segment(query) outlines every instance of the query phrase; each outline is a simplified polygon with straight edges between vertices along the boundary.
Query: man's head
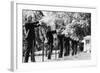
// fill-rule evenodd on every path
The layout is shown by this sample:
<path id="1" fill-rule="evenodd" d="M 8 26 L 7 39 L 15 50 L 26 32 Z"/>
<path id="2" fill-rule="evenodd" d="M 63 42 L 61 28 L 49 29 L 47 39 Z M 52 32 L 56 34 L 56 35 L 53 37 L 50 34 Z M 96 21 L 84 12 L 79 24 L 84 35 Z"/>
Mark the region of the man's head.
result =
<path id="1" fill-rule="evenodd" d="M 36 20 L 40 20 L 44 15 L 42 11 L 38 10 L 37 12 L 36 10 L 35 17 Z"/>
<path id="2" fill-rule="evenodd" d="M 28 16 L 28 22 L 32 22 L 32 16 L 30 16 L 32 15 Z"/>
<path id="3" fill-rule="evenodd" d="M 49 25 L 48 27 L 48 31 L 51 31 L 51 27 Z"/>

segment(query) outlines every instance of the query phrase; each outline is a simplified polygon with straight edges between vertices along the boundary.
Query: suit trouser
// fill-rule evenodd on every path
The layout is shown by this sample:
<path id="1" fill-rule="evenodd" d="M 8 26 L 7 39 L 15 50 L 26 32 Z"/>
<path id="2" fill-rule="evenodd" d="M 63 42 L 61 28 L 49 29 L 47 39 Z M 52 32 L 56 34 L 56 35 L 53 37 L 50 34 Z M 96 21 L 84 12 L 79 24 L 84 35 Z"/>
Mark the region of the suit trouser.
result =
<path id="1" fill-rule="evenodd" d="M 77 53 L 77 44 L 75 42 L 72 46 L 72 51 L 73 49 L 72 54 L 72 55 L 76 55 Z"/>
<path id="2" fill-rule="evenodd" d="M 34 53 L 35 49 L 34 50 L 33 46 L 35 47 L 35 42 L 36 41 L 31 39 L 26 41 L 28 41 L 28 46 L 26 50 L 25 57 L 25 62 L 28 62 L 28 60 L 31 53 L 31 61 L 34 62 L 35 62 L 35 54 Z M 33 44 L 34 44 L 34 45 L 33 45 Z"/>
<path id="3" fill-rule="evenodd" d="M 66 42 L 65 43 L 65 52 L 64 56 L 68 56 L 70 53 L 70 45 L 68 41 Z"/>
<path id="4" fill-rule="evenodd" d="M 60 47 L 59 45 L 60 49 L 59 57 L 60 59 L 63 55 L 63 43 L 61 39 L 59 43 Z"/>
<path id="5" fill-rule="evenodd" d="M 53 47 L 53 42 L 49 42 L 49 50 L 48 59 L 52 59 L 51 58 Z"/>

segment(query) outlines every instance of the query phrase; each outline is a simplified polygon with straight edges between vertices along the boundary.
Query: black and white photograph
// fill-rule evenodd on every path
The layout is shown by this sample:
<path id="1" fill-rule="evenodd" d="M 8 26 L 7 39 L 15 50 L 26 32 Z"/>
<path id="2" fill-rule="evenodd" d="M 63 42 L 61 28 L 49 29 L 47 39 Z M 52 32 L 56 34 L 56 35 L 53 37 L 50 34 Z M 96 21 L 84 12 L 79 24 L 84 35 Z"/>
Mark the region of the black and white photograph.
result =
<path id="1" fill-rule="evenodd" d="M 12 37 L 13 41 L 12 42 L 13 46 L 12 47 L 12 68 L 13 70 L 22 71 L 41 70 L 53 69 L 57 69 L 73 67 L 79 67 L 92 66 L 96 65 L 96 61 L 97 55 L 96 57 L 97 52 L 97 48 L 94 47 L 96 47 L 95 40 L 93 39 L 97 38 L 94 36 L 96 27 L 95 26 L 97 21 L 96 20 L 96 8 L 94 7 L 82 7 L 62 5 L 57 5 L 35 4 L 31 2 L 15 2 L 14 5 L 14 11 L 11 13 L 14 14 L 14 15 L 12 19 L 13 20 L 12 25 L 13 28 L 12 29 L 13 34 Z"/>
<path id="2" fill-rule="evenodd" d="M 91 51 L 92 53 L 91 46 L 91 13 L 85 12 L 80 12 L 62 11 L 58 11 L 42 10 L 26 9 L 22 9 L 22 24 L 19 25 L 22 25 L 22 63 L 47 62 L 51 62 L 58 61 L 56 62 L 63 61 L 69 61 L 86 60 L 91 60 Z"/>

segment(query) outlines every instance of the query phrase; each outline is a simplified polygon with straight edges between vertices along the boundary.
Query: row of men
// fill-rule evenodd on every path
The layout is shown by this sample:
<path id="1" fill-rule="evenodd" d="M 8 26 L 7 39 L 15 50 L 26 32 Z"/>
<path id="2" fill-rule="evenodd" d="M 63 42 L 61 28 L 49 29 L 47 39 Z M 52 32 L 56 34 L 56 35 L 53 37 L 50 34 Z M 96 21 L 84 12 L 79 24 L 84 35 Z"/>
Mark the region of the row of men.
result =
<path id="1" fill-rule="evenodd" d="M 51 59 L 52 53 L 54 46 L 53 48 L 54 39 L 53 35 L 56 34 L 59 42 L 58 43 L 58 47 L 60 51 L 59 56 L 59 58 L 62 58 L 63 56 L 63 52 L 65 47 L 65 51 L 64 56 L 68 56 L 70 54 L 70 50 L 72 47 L 72 55 L 78 54 L 77 53 L 77 49 L 79 42 L 79 41 L 74 40 L 69 37 L 65 37 L 65 35 L 58 34 L 56 30 L 54 30 L 52 31 L 50 27 L 49 27 L 46 34 L 48 41 L 47 43 L 49 46 L 48 52 L 49 51 L 48 55 L 48 59 Z M 35 22 L 33 23 L 26 23 L 25 25 L 27 32 L 29 29 L 29 31 L 28 35 L 26 39 L 28 43 L 28 47 L 27 47 L 25 55 L 25 62 L 28 62 L 29 55 L 31 52 L 31 61 L 34 62 L 35 62 L 35 53 L 34 55 L 35 49 L 34 48 L 36 44 L 35 37 L 35 32 L 34 28 L 41 26 L 42 25 L 36 25 L 40 22 Z"/>
<path id="2" fill-rule="evenodd" d="M 59 54 L 59 58 L 62 58 L 63 56 L 63 52 L 64 54 L 64 56 L 69 56 L 70 54 L 71 48 L 72 50 L 72 56 L 77 54 L 78 50 L 81 51 L 83 51 L 83 47 L 84 43 L 80 42 L 79 40 L 75 40 L 71 38 L 69 37 L 71 36 L 66 36 L 63 34 L 57 34 L 59 33 L 55 30 L 53 31 L 49 28 L 47 32 L 48 45 L 50 46 L 48 55 L 48 59 L 51 59 L 52 51 L 54 47 L 53 48 L 54 44 L 53 46 L 54 41 L 53 37 L 54 39 L 53 34 L 56 34 L 57 36 L 58 43 L 58 47 L 56 47 L 60 50 Z"/>
<path id="3" fill-rule="evenodd" d="M 54 42 L 53 38 L 53 34 L 57 34 L 57 36 L 59 41 L 58 46 L 60 51 L 59 56 L 59 58 L 63 57 L 63 52 L 64 48 L 63 44 L 65 43 L 65 51 L 64 56 L 68 56 L 70 51 L 70 47 L 71 47 L 73 51 L 72 54 L 73 55 L 77 53 L 77 48 L 79 41 L 74 40 L 69 37 L 65 37 L 65 35 L 58 34 L 59 33 L 55 30 L 53 31 L 52 32 L 51 27 L 48 27 L 46 34 L 47 36 L 48 42 L 46 43 L 50 46 L 48 55 L 48 59 L 52 59 L 51 58 L 53 47 L 53 42 Z M 25 24 L 26 35 L 27 45 L 27 49 L 25 51 L 25 58 L 24 62 L 28 62 L 30 54 L 31 52 L 31 62 L 35 62 L 35 50 L 34 48 L 36 44 L 35 38 L 36 40 L 35 33 L 35 29 L 36 27 L 40 27 L 42 25 L 39 24 L 39 20 L 38 20 L 34 22 L 32 22 L 32 17 L 30 16 L 29 15 L 28 20 Z M 43 16 L 43 15 L 40 11 L 41 16 Z M 71 45 L 70 43 L 71 41 Z"/>

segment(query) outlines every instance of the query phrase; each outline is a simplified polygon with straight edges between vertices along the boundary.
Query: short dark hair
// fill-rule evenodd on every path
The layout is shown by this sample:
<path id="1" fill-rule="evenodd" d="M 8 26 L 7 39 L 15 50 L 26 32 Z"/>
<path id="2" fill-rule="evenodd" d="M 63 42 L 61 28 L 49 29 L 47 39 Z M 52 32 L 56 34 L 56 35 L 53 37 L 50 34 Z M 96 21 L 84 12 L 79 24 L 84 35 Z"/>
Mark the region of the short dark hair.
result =
<path id="1" fill-rule="evenodd" d="M 30 16 L 32 15 L 28 16 L 28 20 L 29 22 L 32 21 L 32 16 Z"/>
<path id="2" fill-rule="evenodd" d="M 44 16 L 43 12 L 39 10 L 36 12 L 39 12 L 40 15 Z"/>

